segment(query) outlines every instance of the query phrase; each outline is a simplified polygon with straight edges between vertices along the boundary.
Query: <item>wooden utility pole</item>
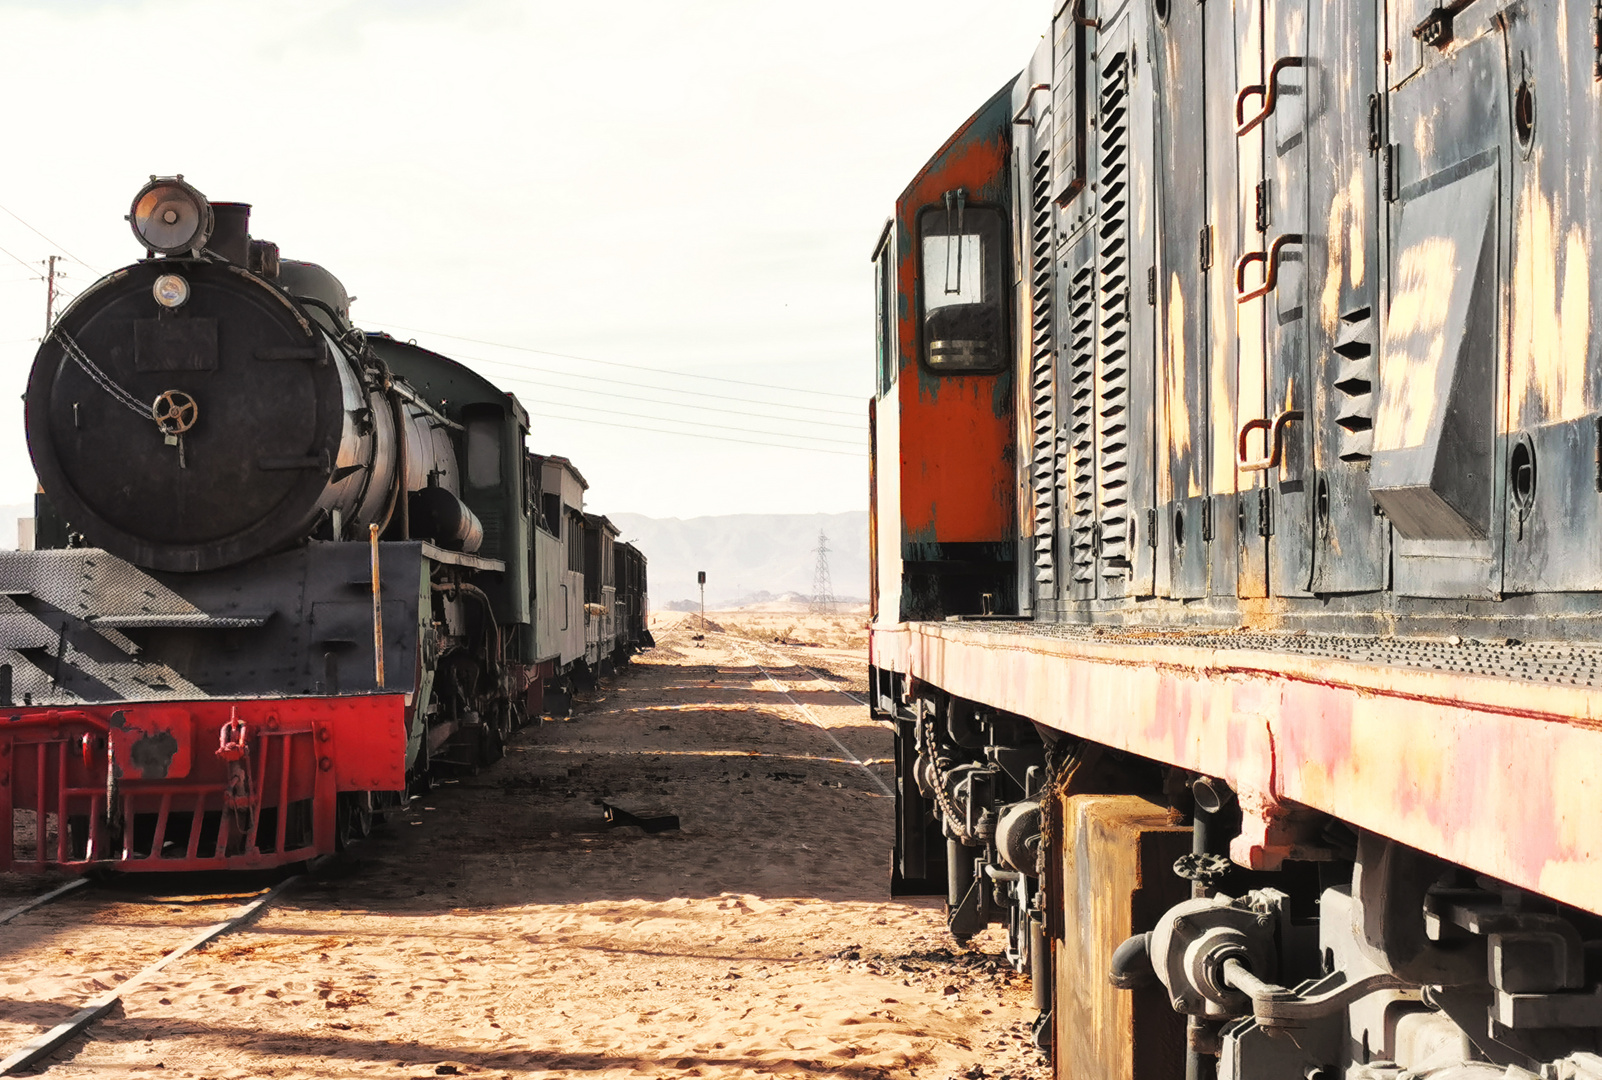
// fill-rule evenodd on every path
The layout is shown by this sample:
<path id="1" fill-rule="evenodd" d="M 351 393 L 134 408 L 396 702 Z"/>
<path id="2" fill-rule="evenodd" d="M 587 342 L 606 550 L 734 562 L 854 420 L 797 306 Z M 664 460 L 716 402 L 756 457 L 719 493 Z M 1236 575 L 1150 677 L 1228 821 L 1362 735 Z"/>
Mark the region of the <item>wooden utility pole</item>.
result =
<path id="1" fill-rule="evenodd" d="M 47 287 L 46 323 L 45 331 L 48 336 L 53 326 L 56 292 L 55 283 L 57 275 L 56 266 L 58 256 L 50 255 L 47 261 L 47 273 L 46 277 Z"/>

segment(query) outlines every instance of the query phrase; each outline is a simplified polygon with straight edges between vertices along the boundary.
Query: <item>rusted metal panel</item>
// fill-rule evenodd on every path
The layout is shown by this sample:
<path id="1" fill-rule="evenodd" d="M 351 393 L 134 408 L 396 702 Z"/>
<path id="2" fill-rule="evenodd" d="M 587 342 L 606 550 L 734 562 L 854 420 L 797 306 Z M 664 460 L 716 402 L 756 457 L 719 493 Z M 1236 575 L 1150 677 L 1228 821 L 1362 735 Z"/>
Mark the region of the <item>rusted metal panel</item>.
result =
<path id="1" fill-rule="evenodd" d="M 1265 5 L 1263 48 L 1264 82 L 1262 109 L 1275 102 L 1273 110 L 1260 125 L 1271 219 L 1265 236 L 1271 271 L 1276 245 L 1282 253 L 1276 286 L 1265 299 L 1268 417 L 1285 418 L 1279 466 L 1269 471 L 1268 533 L 1269 589 L 1273 596 L 1307 596 L 1311 586 L 1313 486 L 1316 482 L 1311 424 L 1312 404 L 1306 232 L 1309 214 L 1308 151 L 1310 70 L 1306 65 L 1309 40 L 1308 7 L 1312 0 L 1269 0 Z"/>
<path id="2" fill-rule="evenodd" d="M 1159 374 L 1160 450 L 1157 456 L 1159 565 L 1156 588 L 1160 594 L 1192 598 L 1206 595 L 1208 562 L 1202 524 L 1208 479 L 1206 460 L 1209 426 L 1209 366 L 1204 264 L 1210 257 L 1206 199 L 1206 152 L 1203 71 L 1202 6 L 1175 2 L 1164 6 L 1166 15 L 1157 22 L 1154 63 L 1159 106 L 1157 153 L 1161 210 L 1160 252 L 1155 292 L 1162 337 L 1156 358 Z"/>
<path id="3" fill-rule="evenodd" d="M 1471 317 L 1450 323 L 1442 316 L 1428 346 L 1444 358 L 1470 352 L 1473 367 L 1490 370 L 1455 406 L 1462 418 L 1456 424 L 1460 445 L 1446 454 L 1445 475 L 1473 473 L 1485 476 L 1473 519 L 1489 523 L 1484 537 L 1434 535 L 1416 523 L 1394 529 L 1393 588 L 1402 595 L 1495 598 L 1501 594 L 1506 445 L 1495 434 L 1506 411 L 1506 281 L 1508 258 L 1509 77 L 1504 36 L 1494 20 L 1469 17 L 1464 11 L 1443 45 L 1431 45 L 1412 35 L 1414 21 L 1395 39 L 1382 162 L 1382 194 L 1387 200 L 1386 294 L 1392 299 L 1382 307 L 1378 401 L 1374 420 L 1375 488 L 1383 485 L 1379 455 L 1390 448 L 1406 452 L 1428 442 L 1415 436 L 1408 420 L 1433 413 L 1435 393 L 1450 394 L 1456 389 L 1406 365 L 1413 337 L 1399 332 L 1446 301 L 1448 278 L 1437 275 L 1433 284 L 1420 288 L 1425 263 L 1444 254 L 1439 247 L 1421 248 L 1409 242 L 1411 236 L 1427 242 L 1429 202 L 1455 217 L 1463 200 L 1444 194 L 1453 189 L 1466 197 L 1476 185 L 1490 185 L 1491 206 L 1483 211 L 1481 249 L 1489 276 Z M 1455 276 L 1470 279 L 1481 275 L 1480 259 L 1451 260 Z M 1395 2 L 1392 17 L 1412 18 L 1417 4 Z M 1398 83 L 1396 69 L 1413 65 L 1413 73 Z M 1446 238 L 1459 245 L 1470 238 L 1454 234 Z"/>
<path id="4" fill-rule="evenodd" d="M 1128 146 L 1129 196 L 1127 261 L 1130 350 L 1135 359 L 1129 381 L 1131 404 L 1128 433 L 1130 461 L 1127 473 L 1131 570 L 1125 592 L 1132 596 L 1154 595 L 1157 550 L 1153 509 L 1156 505 L 1157 369 L 1153 361 L 1160 343 L 1157 298 L 1159 226 L 1156 127 L 1158 121 L 1154 92 L 1156 84 L 1155 50 L 1156 28 L 1150 4 L 1130 3 L 1127 7 L 1129 42 Z"/>
<path id="5" fill-rule="evenodd" d="M 1509 391 L 1506 440 L 1508 463 L 1502 482 L 1511 488 L 1502 525 L 1506 535 L 1504 588 L 1510 592 L 1599 588 L 1602 584 L 1602 547 L 1594 539 L 1602 529 L 1602 484 L 1597 483 L 1602 367 L 1594 361 L 1597 324 L 1596 223 L 1602 219 L 1602 192 L 1585 179 L 1592 166 L 1576 167 L 1576 151 L 1585 150 L 1588 163 L 1602 140 L 1602 109 L 1598 109 L 1597 46 L 1594 21 L 1563 5 L 1530 5 L 1507 9 L 1503 21 L 1509 55 L 1521 59 L 1512 80 L 1514 133 L 1510 163 L 1511 225 Z M 1513 460 L 1522 448 L 1528 463 Z"/>
<path id="6" fill-rule="evenodd" d="M 187 710 L 152 706 L 115 711 L 108 719 L 112 770 L 117 779 L 138 780 L 181 779 L 189 775 L 193 745 L 193 727 Z"/>
<path id="7" fill-rule="evenodd" d="M 1233 269 L 1241 247 L 1240 185 L 1233 111 L 1235 87 L 1242 81 L 1241 67 L 1254 68 L 1256 57 L 1244 55 L 1235 33 L 1237 16 L 1232 4 L 1205 4 L 1200 7 L 1205 28 L 1207 101 L 1206 106 L 1206 191 L 1207 269 L 1204 276 L 1207 342 L 1207 443 L 1195 451 L 1205 456 L 1207 502 L 1202 505 L 1199 538 L 1204 545 L 1208 594 L 1233 597 L 1237 591 L 1236 493 L 1235 444 L 1240 353 Z"/>
<path id="8" fill-rule="evenodd" d="M 897 263 L 897 342 L 900 355 L 898 394 L 901 415 L 902 529 L 904 543 L 976 543 L 1010 541 L 1016 533 L 1013 496 L 1012 377 L 1011 369 L 995 374 L 936 375 L 923 367 L 917 354 L 922 335 L 918 325 L 917 216 L 924 208 L 941 206 L 947 192 L 965 191 L 968 205 L 1010 206 L 1006 167 L 1010 145 L 1010 82 L 941 149 L 898 200 L 896 219 Z"/>
<path id="9" fill-rule="evenodd" d="M 1164 910 L 1189 896 L 1188 883 L 1173 873 L 1173 862 L 1192 848 L 1192 829 L 1170 825 L 1166 809 L 1134 795 L 1075 795 L 1061 800 L 1062 835 L 1053 839 L 1061 863 L 1063 935 L 1054 945 L 1053 1035 L 1056 1076 L 1062 1080 L 1178 1080 L 1185 1075 L 1185 1019 L 1173 1011 L 1160 985 L 1131 992 L 1114 988 L 1108 978 L 1114 950 L 1129 936 L 1153 927 Z"/>
<path id="10" fill-rule="evenodd" d="M 1131 268 L 1132 230 L 1132 111 L 1138 55 L 1127 7 L 1124 14 L 1096 30 L 1093 69 L 1097 90 L 1093 173 L 1097 197 L 1095 305 L 1097 327 L 1094 400 L 1096 451 L 1094 492 L 1096 580 L 1093 595 L 1102 600 L 1124 596 L 1132 565 L 1137 509 L 1131 502 L 1130 477 L 1145 461 L 1131 435 L 1136 407 L 1133 395 L 1133 368 L 1145 358 L 1136 352 L 1132 335 L 1133 297 Z"/>
<path id="11" fill-rule="evenodd" d="M 1313 368 L 1311 429 L 1315 461 L 1312 590 L 1316 593 L 1346 593 L 1379 589 L 1385 586 L 1390 534 L 1385 519 L 1376 513 L 1368 488 L 1375 392 L 1378 380 L 1380 167 L 1384 115 L 1378 91 L 1376 24 L 1369 11 L 1338 0 L 1312 0 L 1308 48 L 1308 153 L 1309 213 L 1305 228 L 1306 273 L 1311 310 L 1308 327 Z"/>
<path id="12" fill-rule="evenodd" d="M 1002 633 L 959 624 L 913 624 L 893 634 L 875 632 L 873 662 L 959 695 L 1114 748 L 1226 779 L 1239 791 L 1246 821 L 1233 853 L 1240 862 L 1266 868 L 1299 851 L 1284 827 L 1299 806 L 1311 808 L 1492 876 L 1602 914 L 1602 786 L 1595 779 L 1595 762 L 1602 759 L 1602 693 L 1594 689 L 1273 652 L 1092 641 Z"/>
<path id="13" fill-rule="evenodd" d="M 1059 112 L 1050 93 L 1053 68 L 1053 41 L 1043 38 L 1013 92 L 1014 247 L 1017 252 L 1016 319 L 1016 436 L 1020 452 L 1017 490 L 1019 546 L 1019 610 L 1047 620 L 1057 618 L 1058 556 L 1056 530 L 1064 444 L 1055 380 L 1057 325 L 1055 258 L 1058 210 L 1053 197 L 1053 149 Z"/>

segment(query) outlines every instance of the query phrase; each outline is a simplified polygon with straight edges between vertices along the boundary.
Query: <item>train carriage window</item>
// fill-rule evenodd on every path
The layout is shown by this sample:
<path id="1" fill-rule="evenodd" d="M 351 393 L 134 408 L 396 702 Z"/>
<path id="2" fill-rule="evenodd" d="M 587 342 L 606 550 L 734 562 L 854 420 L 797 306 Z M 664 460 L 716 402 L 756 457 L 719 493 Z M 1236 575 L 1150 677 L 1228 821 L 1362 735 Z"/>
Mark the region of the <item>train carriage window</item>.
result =
<path id="1" fill-rule="evenodd" d="M 467 476 L 469 485 L 476 488 L 495 487 L 501 484 L 501 419 L 495 416 L 471 417 L 466 422 L 466 442 Z"/>
<path id="2" fill-rule="evenodd" d="M 921 311 L 921 350 L 926 367 L 938 373 L 968 374 L 998 372 L 1005 366 L 1007 355 L 1004 332 L 1005 276 L 1003 269 L 1006 232 L 1002 213 L 994 207 L 967 205 L 964 191 L 948 192 L 942 204 L 919 212 L 920 264 L 918 276 Z"/>
<path id="3" fill-rule="evenodd" d="M 582 517 L 576 514 L 570 515 L 568 535 L 568 570 L 582 574 L 584 570 L 584 526 Z"/>

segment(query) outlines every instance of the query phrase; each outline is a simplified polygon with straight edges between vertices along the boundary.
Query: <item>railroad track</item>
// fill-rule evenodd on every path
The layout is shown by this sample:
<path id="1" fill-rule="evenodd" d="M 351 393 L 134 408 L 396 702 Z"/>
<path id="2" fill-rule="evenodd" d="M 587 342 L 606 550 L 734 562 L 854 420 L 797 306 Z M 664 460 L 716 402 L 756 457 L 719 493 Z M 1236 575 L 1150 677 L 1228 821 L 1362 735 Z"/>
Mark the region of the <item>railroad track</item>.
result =
<path id="1" fill-rule="evenodd" d="M 0 1076 L 8 1076 L 32 1068 L 74 1038 L 84 1034 L 125 997 L 175 961 L 248 924 L 298 880 L 298 875 L 248 897 L 241 906 L 236 896 L 217 900 L 216 907 L 228 909 L 225 917 L 200 928 L 186 927 L 187 934 L 175 927 L 169 941 L 137 943 L 130 952 L 148 957 L 153 948 L 160 950 L 160 955 L 111 987 L 88 998 L 70 1017 L 6 1050 L 0 1047 Z M 8 965 L 15 969 L 26 968 L 26 946 L 22 947 L 23 960 L 7 949 L 7 937 L 22 929 L 15 919 L 75 893 L 80 899 L 95 889 L 86 879 L 79 879 L 0 913 L 0 949 L 6 952 Z M 47 935 L 50 945 L 65 953 L 86 953 L 95 960 L 104 959 L 103 949 L 60 949 L 54 936 Z M 174 903 L 171 897 L 150 896 L 139 902 L 162 905 Z M 126 896 L 105 896 L 107 906 L 129 902 Z M 81 919 L 79 924 L 104 929 L 107 924 Z M 128 967 L 138 962 L 130 957 Z"/>
<path id="2" fill-rule="evenodd" d="M 765 642 L 730 634 L 724 631 L 711 633 L 747 647 L 766 651 L 771 655 L 779 657 L 783 662 L 807 671 L 820 681 L 832 684 L 841 674 L 822 664 L 823 671 L 804 662 L 797 658 L 798 647 Z M 827 689 L 849 699 L 856 704 L 865 708 L 869 705 L 866 699 L 831 684 Z"/>
<path id="3" fill-rule="evenodd" d="M 757 668 L 772 686 L 810 723 L 824 733 L 844 755 L 864 773 L 875 787 L 886 797 L 894 797 L 894 792 L 861 758 L 836 736 L 829 726 L 823 723 L 810 707 L 794 697 L 784 683 L 765 666 L 756 654 L 756 649 L 766 649 L 786 663 L 791 661 L 771 646 L 723 632 L 717 633 L 734 652 L 742 655 Z M 861 699 L 835 688 L 834 692 L 861 704 Z M 799 664 L 816 676 L 816 671 Z"/>

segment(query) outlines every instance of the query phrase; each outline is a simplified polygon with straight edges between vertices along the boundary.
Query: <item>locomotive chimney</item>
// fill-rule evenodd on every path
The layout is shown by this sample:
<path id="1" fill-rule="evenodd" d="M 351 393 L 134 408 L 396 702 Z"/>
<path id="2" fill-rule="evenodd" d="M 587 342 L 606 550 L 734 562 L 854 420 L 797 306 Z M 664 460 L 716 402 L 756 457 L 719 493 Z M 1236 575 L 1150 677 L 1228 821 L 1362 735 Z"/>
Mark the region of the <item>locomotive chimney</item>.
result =
<path id="1" fill-rule="evenodd" d="M 206 248 L 235 265 L 245 267 L 249 260 L 249 239 L 248 234 L 251 205 L 247 203 L 211 202 L 215 225 Z"/>

